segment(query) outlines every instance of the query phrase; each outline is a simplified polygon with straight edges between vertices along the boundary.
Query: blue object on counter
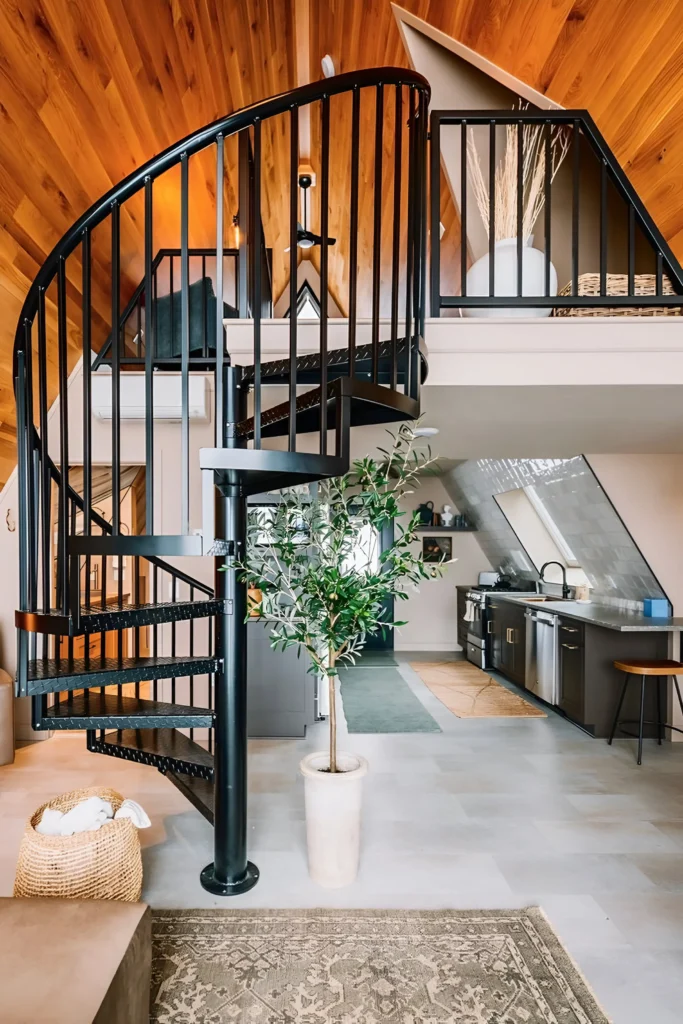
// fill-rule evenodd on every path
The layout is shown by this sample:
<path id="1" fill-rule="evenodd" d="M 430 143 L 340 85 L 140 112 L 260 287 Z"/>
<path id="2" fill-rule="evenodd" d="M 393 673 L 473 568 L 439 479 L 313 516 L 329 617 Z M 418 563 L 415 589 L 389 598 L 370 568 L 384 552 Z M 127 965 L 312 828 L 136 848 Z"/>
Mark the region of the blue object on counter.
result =
<path id="1" fill-rule="evenodd" d="M 669 616 L 669 604 L 667 599 L 661 598 L 646 598 L 644 601 L 644 607 L 643 611 L 645 616 L 659 618 L 665 618 Z"/>

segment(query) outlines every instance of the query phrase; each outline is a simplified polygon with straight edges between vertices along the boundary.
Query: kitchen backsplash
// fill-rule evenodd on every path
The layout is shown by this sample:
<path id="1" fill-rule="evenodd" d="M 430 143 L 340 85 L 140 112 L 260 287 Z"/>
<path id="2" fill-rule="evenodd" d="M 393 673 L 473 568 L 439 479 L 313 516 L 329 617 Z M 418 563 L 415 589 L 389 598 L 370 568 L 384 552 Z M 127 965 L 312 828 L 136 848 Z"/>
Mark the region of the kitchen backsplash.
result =
<path id="1" fill-rule="evenodd" d="M 564 459 L 487 459 L 469 460 L 457 466 L 442 477 L 444 486 L 460 512 L 465 512 L 477 527 L 476 537 L 492 565 L 521 579 L 536 580 L 539 576 L 492 495 L 532 484 L 590 581 L 592 599 L 626 608 L 639 608 L 644 597 L 667 597 L 584 458 L 578 456 Z"/>

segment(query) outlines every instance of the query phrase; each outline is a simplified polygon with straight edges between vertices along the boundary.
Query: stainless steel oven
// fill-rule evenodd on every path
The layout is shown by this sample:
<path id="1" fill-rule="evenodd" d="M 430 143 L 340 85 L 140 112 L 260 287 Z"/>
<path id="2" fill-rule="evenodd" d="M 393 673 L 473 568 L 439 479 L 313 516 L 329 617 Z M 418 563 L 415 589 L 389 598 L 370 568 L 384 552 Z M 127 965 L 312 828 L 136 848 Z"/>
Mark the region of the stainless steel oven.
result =
<path id="1" fill-rule="evenodd" d="M 486 662 L 486 592 L 468 591 L 466 595 L 467 607 L 469 614 L 467 620 L 467 640 L 466 655 L 467 659 L 481 668 L 485 668 Z"/>

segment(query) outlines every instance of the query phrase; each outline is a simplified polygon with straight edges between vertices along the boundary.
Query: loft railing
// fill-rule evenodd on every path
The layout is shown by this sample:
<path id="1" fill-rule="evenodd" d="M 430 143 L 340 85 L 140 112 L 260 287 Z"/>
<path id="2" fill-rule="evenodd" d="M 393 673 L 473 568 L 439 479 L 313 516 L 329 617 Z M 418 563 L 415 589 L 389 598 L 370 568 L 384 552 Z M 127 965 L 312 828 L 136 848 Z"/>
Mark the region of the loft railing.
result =
<path id="1" fill-rule="evenodd" d="M 334 383 L 328 374 L 328 318 L 330 206 L 348 209 L 346 221 L 334 229 L 348 237 L 348 356 L 345 374 L 382 387 L 382 394 L 417 399 L 420 383 L 417 361 L 424 322 L 426 223 L 426 157 L 428 85 L 422 77 L 405 69 L 384 68 L 345 74 L 248 107 L 195 132 L 141 167 L 94 204 L 58 243 L 37 274 L 24 303 L 15 337 L 14 368 L 17 409 L 21 611 L 78 617 L 84 595 L 80 586 L 85 556 L 199 553 L 192 527 L 201 520 L 191 509 L 189 377 L 192 368 L 190 345 L 190 260 L 199 227 L 192 214 L 209 189 L 191 189 L 190 182 L 213 166 L 215 207 L 215 298 L 220 312 L 225 296 L 226 197 L 239 197 L 238 308 L 243 309 L 245 288 L 253 322 L 253 360 L 247 377 L 252 401 L 249 444 L 260 449 L 268 410 L 264 401 L 261 345 L 262 321 L 270 291 L 263 259 L 264 146 L 276 162 L 268 174 L 288 196 L 289 283 L 290 307 L 296 310 L 299 202 L 299 113 L 305 106 L 318 126 L 317 149 L 310 157 L 319 167 L 321 312 L 317 358 L 320 394 L 317 429 L 319 453 L 327 453 L 327 405 Z M 156 488 L 154 373 L 158 342 L 154 290 L 157 221 L 179 223 L 180 344 L 181 412 L 174 435 L 179 452 L 178 501 L 164 503 L 164 519 L 180 521 L 179 536 L 160 535 Z M 121 429 L 121 397 L 128 355 L 123 334 L 132 315 L 139 341 L 144 335 L 145 407 L 144 433 L 135 455 L 146 466 L 145 537 L 158 539 L 157 545 L 124 534 L 121 517 L 122 469 L 126 456 Z M 361 208 L 372 210 L 372 244 L 365 255 L 372 276 L 369 356 L 356 359 L 358 328 L 359 219 Z M 231 357 L 225 346 L 222 316 L 216 315 L 215 338 L 204 340 L 213 376 L 215 446 L 226 446 L 225 371 Z M 102 423 L 93 430 L 92 357 L 110 335 L 107 362 L 111 370 L 112 418 L 105 444 Z M 110 540 L 92 535 L 92 461 L 111 464 L 112 514 Z M 297 450 L 297 316 L 290 317 L 286 376 L 289 408 L 288 450 Z M 359 167 L 361 113 L 374 121 L 374 168 L 372 188 L 361 190 Z M 332 194 L 331 152 L 348 153 L 348 207 Z M 78 533 L 69 478 L 70 464 L 83 464 L 82 504 L 86 512 Z M 391 282 L 382 281 L 382 237 L 391 236 Z M 388 289 L 391 314 L 389 338 L 381 338 L 380 313 Z M 350 118 L 335 116 L 342 93 L 349 96 Z M 288 141 L 281 161 L 272 137 L 283 130 Z M 80 395 L 69 377 L 81 355 Z M 141 287 L 130 281 L 136 265 L 145 267 Z M 231 163 L 227 144 L 236 136 L 239 158 Z M 383 216 L 383 198 L 391 194 L 392 221 Z M 385 143 L 394 150 L 391 162 L 384 158 Z M 58 415 L 49 415 L 53 399 L 58 399 Z M 335 444 L 341 445 L 344 431 L 337 430 Z M 59 476 L 50 468 L 53 454 Z"/>
<path id="2" fill-rule="evenodd" d="M 190 341 L 190 369 L 206 367 L 215 355 L 215 315 L 218 311 L 214 289 L 217 274 L 215 249 L 207 247 L 195 248 L 188 249 L 190 285 L 201 285 L 199 299 L 193 304 L 190 297 L 190 338 L 199 336 L 201 344 L 195 348 Z M 181 250 L 166 248 L 158 251 L 152 263 L 152 292 L 158 318 L 160 305 L 168 323 L 166 344 L 163 348 L 159 343 L 158 331 L 152 361 L 156 368 L 174 368 L 181 358 L 179 339 L 180 320 L 179 309 L 181 298 L 180 284 Z M 137 286 L 121 315 L 120 323 L 122 367 L 139 367 L 145 364 L 145 317 L 146 303 L 145 282 L 144 278 Z M 236 305 L 239 288 L 239 249 L 225 248 L 223 252 L 224 317 L 237 317 L 242 315 Z M 112 364 L 112 338 L 110 334 L 91 365 L 94 373 L 102 366 Z M 231 295 L 226 294 L 226 281 L 232 281 Z M 268 306 L 272 306 L 272 298 L 267 297 Z M 270 252 L 265 257 L 270 260 Z"/>
<path id="3" fill-rule="evenodd" d="M 444 310 L 457 310 L 462 315 L 477 315 L 477 310 L 491 309 L 523 316 L 523 309 L 543 309 L 561 316 L 574 309 L 656 311 L 683 307 L 683 271 L 589 114 L 583 110 L 548 111 L 435 111 L 430 112 L 430 313 L 439 318 Z M 524 224 L 530 187 L 524 180 L 525 162 L 534 143 L 537 147 L 539 176 L 535 184 L 543 203 L 534 225 Z M 460 224 L 441 240 L 441 172 L 443 167 Z M 538 276 L 525 269 L 525 247 L 531 243 L 530 234 L 543 255 Z M 480 161 L 485 218 L 481 215 L 475 192 L 473 159 Z M 502 190 L 490 187 L 508 149 L 508 178 Z M 502 233 L 508 235 L 507 268 L 498 260 L 495 242 Z M 553 179 L 553 149 L 558 146 L 566 148 L 566 157 Z M 506 194 L 507 217 L 503 221 L 500 208 L 502 192 Z M 478 256 L 482 261 L 474 278 L 468 272 Z M 615 295 L 613 275 L 621 275 Z M 560 295 L 552 285 L 557 272 Z M 441 280 L 448 273 L 447 287 Z"/>

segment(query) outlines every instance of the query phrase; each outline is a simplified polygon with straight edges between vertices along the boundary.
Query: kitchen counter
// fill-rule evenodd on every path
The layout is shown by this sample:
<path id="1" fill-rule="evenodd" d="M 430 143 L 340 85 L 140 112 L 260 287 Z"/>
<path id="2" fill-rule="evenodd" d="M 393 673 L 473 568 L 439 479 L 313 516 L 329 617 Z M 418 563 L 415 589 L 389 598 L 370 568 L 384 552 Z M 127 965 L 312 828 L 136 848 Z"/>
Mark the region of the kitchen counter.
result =
<path id="1" fill-rule="evenodd" d="M 588 624 L 623 632 L 683 632 L 683 618 L 661 618 L 649 617 L 639 613 L 621 611 L 610 606 L 597 604 L 583 604 L 569 600 L 534 601 L 519 595 L 496 591 L 495 599 L 521 604 L 525 606 L 543 610 Z"/>

